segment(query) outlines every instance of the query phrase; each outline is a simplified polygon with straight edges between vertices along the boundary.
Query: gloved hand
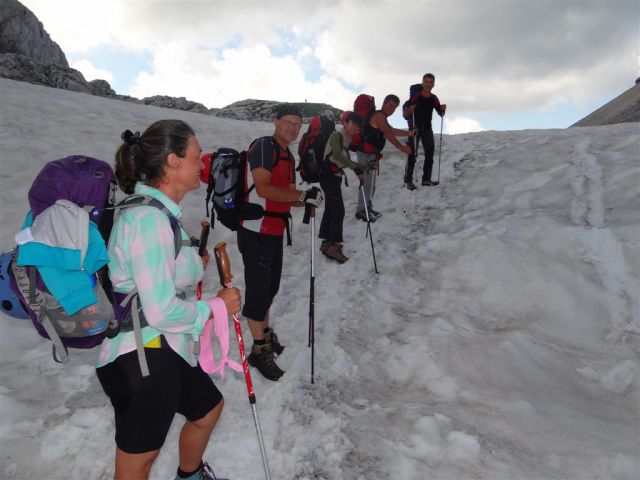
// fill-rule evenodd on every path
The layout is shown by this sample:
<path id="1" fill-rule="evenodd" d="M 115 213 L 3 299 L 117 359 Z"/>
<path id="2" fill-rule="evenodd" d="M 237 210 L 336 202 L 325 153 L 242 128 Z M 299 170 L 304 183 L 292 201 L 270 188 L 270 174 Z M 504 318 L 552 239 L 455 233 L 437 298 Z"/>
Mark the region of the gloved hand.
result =
<path id="1" fill-rule="evenodd" d="M 319 188 L 314 186 L 310 188 L 301 194 L 300 198 L 300 202 L 310 206 L 317 207 L 321 207 L 324 199 L 324 194 Z"/>
<path id="2" fill-rule="evenodd" d="M 357 167 L 354 169 L 354 173 L 358 176 L 362 176 L 364 173 L 363 169 L 361 167 Z"/>

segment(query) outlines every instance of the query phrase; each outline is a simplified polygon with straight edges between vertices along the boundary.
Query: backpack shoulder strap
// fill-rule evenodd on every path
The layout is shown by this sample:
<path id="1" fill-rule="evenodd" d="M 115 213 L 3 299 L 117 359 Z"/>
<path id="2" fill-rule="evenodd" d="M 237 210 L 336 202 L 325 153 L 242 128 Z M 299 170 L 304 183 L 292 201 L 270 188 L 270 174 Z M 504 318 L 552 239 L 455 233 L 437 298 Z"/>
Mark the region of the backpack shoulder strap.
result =
<path id="1" fill-rule="evenodd" d="M 263 139 L 267 139 L 271 144 L 273 148 L 272 168 L 276 166 L 280 158 L 280 154 L 282 150 L 282 148 L 273 136 L 264 136 L 266 137 L 261 137 L 252 141 L 248 149 L 242 152 L 245 156 L 247 168 L 249 168 L 248 163 L 248 156 L 255 143 L 259 140 Z M 246 193 L 247 194 L 255 188 L 255 186 L 253 183 Z M 291 161 L 295 161 L 294 160 L 293 156 L 289 150 L 288 154 Z"/>
<path id="2" fill-rule="evenodd" d="M 182 240 L 181 229 L 182 225 L 179 219 L 174 215 L 170 211 L 162 202 L 155 198 L 145 195 L 130 195 L 114 207 L 116 211 L 137 206 L 152 206 L 162 211 L 169 219 L 174 236 L 175 259 L 179 254 L 182 246 L 193 246 L 194 244 L 193 239 L 187 240 Z"/>

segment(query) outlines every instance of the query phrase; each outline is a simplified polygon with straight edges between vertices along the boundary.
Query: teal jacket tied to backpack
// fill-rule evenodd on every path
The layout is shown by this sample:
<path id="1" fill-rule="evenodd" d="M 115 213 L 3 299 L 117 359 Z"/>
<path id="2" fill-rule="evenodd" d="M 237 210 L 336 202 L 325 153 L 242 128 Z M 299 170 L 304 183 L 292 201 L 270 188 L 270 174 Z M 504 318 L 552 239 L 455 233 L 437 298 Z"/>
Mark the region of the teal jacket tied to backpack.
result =
<path id="1" fill-rule="evenodd" d="M 26 218 L 23 227 L 23 232 L 28 229 L 31 241 L 21 244 L 18 253 L 17 266 L 36 266 L 47 288 L 69 315 L 73 315 L 82 309 L 97 302 L 92 281 L 89 277 L 109 262 L 107 250 L 96 225 L 89 220 L 87 212 L 70 201 L 60 200 L 40 214 L 33 223 L 30 211 Z"/>

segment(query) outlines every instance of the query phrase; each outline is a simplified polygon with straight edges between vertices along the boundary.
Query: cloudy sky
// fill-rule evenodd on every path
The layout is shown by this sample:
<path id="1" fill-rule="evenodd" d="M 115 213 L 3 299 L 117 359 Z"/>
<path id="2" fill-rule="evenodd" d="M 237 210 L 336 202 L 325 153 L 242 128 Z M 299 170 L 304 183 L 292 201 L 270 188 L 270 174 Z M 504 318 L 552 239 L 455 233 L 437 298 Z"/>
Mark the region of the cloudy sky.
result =
<path id="1" fill-rule="evenodd" d="M 436 74 L 435 92 L 449 108 L 444 132 L 566 127 L 631 87 L 639 74 L 640 2 L 636 0 L 415 0 L 411 1 L 365 0 L 228 1 L 204 0 L 21 0 L 43 23 L 50 36 L 61 46 L 71 64 L 89 79 L 102 78 L 108 80 L 117 93 L 141 97 L 159 94 L 185 97 L 212 107 L 221 107 L 245 98 L 323 102 L 349 110 L 357 93 L 367 92 L 381 101 L 387 93 L 396 93 L 404 102 L 410 84 L 419 82 L 426 71 Z M 404 126 L 397 113 L 391 123 Z M 440 130 L 434 119 L 434 130 Z"/>

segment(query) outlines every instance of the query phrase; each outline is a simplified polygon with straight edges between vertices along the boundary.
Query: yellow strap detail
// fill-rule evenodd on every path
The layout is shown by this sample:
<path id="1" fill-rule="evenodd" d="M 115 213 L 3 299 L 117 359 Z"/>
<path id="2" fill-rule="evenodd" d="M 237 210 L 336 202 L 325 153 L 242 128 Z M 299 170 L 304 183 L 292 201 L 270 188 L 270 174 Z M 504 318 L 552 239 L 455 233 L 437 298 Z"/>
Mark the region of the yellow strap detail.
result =
<path id="1" fill-rule="evenodd" d="M 161 348 L 161 341 L 160 336 L 158 336 L 146 343 L 144 345 L 145 348 Z"/>

